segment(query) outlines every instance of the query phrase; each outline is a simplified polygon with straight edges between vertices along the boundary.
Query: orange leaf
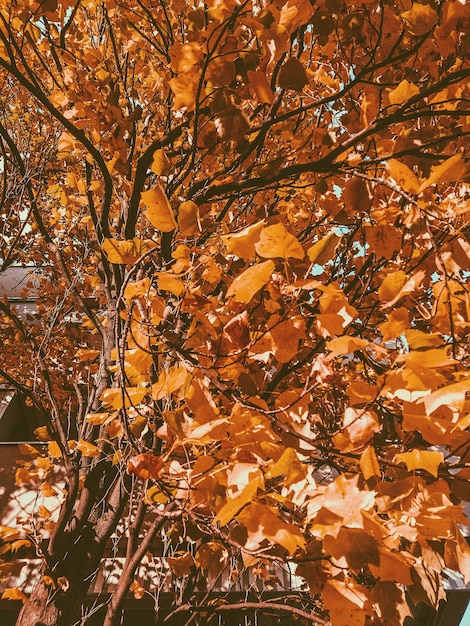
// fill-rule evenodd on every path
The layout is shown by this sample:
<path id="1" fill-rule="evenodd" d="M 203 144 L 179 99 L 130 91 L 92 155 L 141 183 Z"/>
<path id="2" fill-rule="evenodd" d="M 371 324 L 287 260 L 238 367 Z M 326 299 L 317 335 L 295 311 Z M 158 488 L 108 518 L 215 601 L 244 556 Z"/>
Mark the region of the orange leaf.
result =
<path id="1" fill-rule="evenodd" d="M 247 75 L 249 82 L 258 99 L 261 103 L 270 104 L 273 102 L 274 96 L 273 92 L 270 86 L 266 76 L 264 72 L 248 70 Z"/>
<path id="2" fill-rule="evenodd" d="M 3 591 L 2 595 L 2 599 L 13 600 L 20 600 L 23 604 L 28 601 L 28 597 L 20 590 L 16 587 L 12 588 L 7 588 Z"/>
<path id="3" fill-rule="evenodd" d="M 343 580 L 332 579 L 327 582 L 324 588 L 323 597 L 325 603 L 325 607 L 329 610 L 331 622 L 336 626 L 364 626 L 365 620 L 367 613 L 365 609 L 368 602 L 368 596 L 364 588 L 351 579 Z"/>
<path id="4" fill-rule="evenodd" d="M 425 276 L 424 270 L 421 270 L 410 276 L 409 276 L 402 270 L 398 270 L 386 276 L 379 288 L 378 293 L 379 298 L 383 303 L 382 308 L 387 308 L 392 306 L 404 296 L 414 292 L 419 287 Z"/>
<path id="5" fill-rule="evenodd" d="M 192 201 L 187 201 L 180 204 L 178 212 L 178 227 L 182 234 L 189 236 L 200 234 L 201 230 L 199 216 L 199 207 Z"/>
<path id="6" fill-rule="evenodd" d="M 423 469 L 427 471 L 435 477 L 437 477 L 439 465 L 444 462 L 444 458 L 442 452 L 432 451 L 426 450 L 414 449 L 411 451 L 402 453 L 395 455 L 394 461 L 399 463 L 402 462 L 406 464 L 408 471 Z"/>
<path id="7" fill-rule="evenodd" d="M 256 252 L 261 257 L 270 259 L 279 257 L 285 259 L 292 258 L 303 259 L 305 254 L 303 249 L 296 237 L 288 232 L 282 223 L 277 223 L 262 229 L 259 241 L 255 245 Z"/>
<path id="8" fill-rule="evenodd" d="M 375 451 L 373 447 L 370 446 L 362 452 L 360 462 L 360 467 L 364 477 L 366 481 L 373 476 L 380 477 L 380 469 Z"/>
<path id="9" fill-rule="evenodd" d="M 151 478 L 155 480 L 161 476 L 164 463 L 161 457 L 158 457 L 150 453 L 143 453 L 138 455 L 137 455 L 130 458 L 127 465 L 127 471 L 129 474 L 133 474 L 145 480 Z"/>
<path id="10" fill-rule="evenodd" d="M 387 168 L 389 174 L 403 190 L 409 193 L 416 194 L 419 192 L 420 182 L 418 178 L 408 166 L 395 159 L 390 159 L 387 163 Z"/>
<path id="11" fill-rule="evenodd" d="M 439 165 L 432 167 L 431 174 L 428 179 L 423 182 L 419 190 L 420 193 L 429 186 L 434 184 L 438 184 L 452 182 L 459 182 L 465 177 L 469 169 L 468 163 L 463 160 L 460 153 L 449 158 Z"/>
<path id="12" fill-rule="evenodd" d="M 128 387 L 123 390 L 120 388 L 111 388 L 104 390 L 100 398 L 102 402 L 112 408 L 117 409 L 123 408 L 123 400 L 125 408 L 139 404 L 145 396 L 149 394 L 149 390 L 147 388 L 139 387 Z"/>
<path id="13" fill-rule="evenodd" d="M 337 247 L 341 238 L 334 231 L 318 241 L 306 251 L 311 263 L 322 265 L 333 259 Z"/>
<path id="14" fill-rule="evenodd" d="M 177 557 L 178 553 L 176 551 L 175 556 L 171 557 L 167 557 L 167 561 L 170 568 L 175 575 L 180 578 L 191 573 L 192 570 L 195 565 L 194 557 L 189 552 L 185 552 Z"/>
<path id="15" fill-rule="evenodd" d="M 234 279 L 227 292 L 227 297 L 231 297 L 240 302 L 249 303 L 254 296 L 270 279 L 275 266 L 274 262 L 269 260 L 248 268 L 240 275 Z"/>
<path id="16" fill-rule="evenodd" d="M 399 105 L 405 102 L 409 99 L 415 95 L 419 93 L 419 88 L 415 85 L 406 80 L 402 80 L 399 84 L 395 89 L 388 94 L 390 103 L 394 105 Z"/>
<path id="17" fill-rule="evenodd" d="M 180 365 L 181 366 L 175 366 L 167 370 L 162 370 L 156 383 L 152 385 L 152 396 L 154 400 L 158 401 L 170 395 L 185 385 L 188 379 L 188 373 L 184 366 Z"/>
<path id="18" fill-rule="evenodd" d="M 261 232 L 264 225 L 264 220 L 251 225 L 236 233 L 223 236 L 222 239 L 226 246 L 228 251 L 238 257 L 247 260 L 251 259 L 255 253 L 255 244 L 259 241 Z"/>
<path id="19" fill-rule="evenodd" d="M 101 452 L 98 447 L 82 439 L 78 441 L 76 448 L 78 450 L 82 453 L 82 456 L 89 457 L 95 457 L 100 456 Z"/>
<path id="20" fill-rule="evenodd" d="M 438 20 L 438 16 L 435 10 L 431 6 L 422 4 L 414 1 L 411 9 L 401 14 L 401 16 L 405 22 L 407 31 L 412 35 L 418 37 L 426 33 L 431 30 Z"/>
<path id="21" fill-rule="evenodd" d="M 158 183 L 155 187 L 141 194 L 142 200 L 147 208 L 146 215 L 153 226 L 162 232 L 172 232 L 177 226 L 171 206 L 166 195 Z"/>

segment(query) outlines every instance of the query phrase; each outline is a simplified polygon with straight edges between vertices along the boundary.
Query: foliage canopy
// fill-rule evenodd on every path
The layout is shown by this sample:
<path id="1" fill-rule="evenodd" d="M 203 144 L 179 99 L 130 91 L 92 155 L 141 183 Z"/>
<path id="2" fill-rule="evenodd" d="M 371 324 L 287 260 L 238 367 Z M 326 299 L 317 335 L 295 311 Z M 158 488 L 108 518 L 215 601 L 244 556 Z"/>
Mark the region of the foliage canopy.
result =
<path id="1" fill-rule="evenodd" d="M 460 529 L 466 522 L 459 502 L 469 499 L 469 277 L 468 177 L 470 8 L 460 1 L 248 0 L 121 0 L 0 0 L 0 101 L 1 196 L 0 271 L 21 263 L 42 268 L 35 320 L 23 319 L 5 299 L 0 306 L 0 380 L 21 390 L 46 424 L 36 432 L 41 441 L 51 441 L 43 451 L 25 445 L 16 480 L 57 501 L 57 512 L 40 506 L 23 529 L 2 528 L 4 573 L 25 535 L 43 557 L 44 574 L 19 617 L 19 624 L 73 624 L 111 536 L 126 560 L 120 581 L 109 602 L 105 625 L 117 624 L 126 592 L 145 593 L 134 575 L 141 560 L 165 548 L 170 568 L 185 594 L 175 594 L 173 614 L 188 608 L 222 614 L 228 605 L 192 594 L 207 579 L 208 589 L 221 577 L 235 582 L 245 569 L 268 584 L 270 564 L 289 565 L 306 584 L 298 605 L 279 600 L 266 609 L 292 613 L 302 620 L 339 626 L 400 625 L 409 613 L 408 601 L 435 604 L 443 597 L 441 579 L 444 566 L 469 575 L 470 552 Z M 65 490 L 53 489 L 52 476 L 60 464 L 65 470 Z"/>

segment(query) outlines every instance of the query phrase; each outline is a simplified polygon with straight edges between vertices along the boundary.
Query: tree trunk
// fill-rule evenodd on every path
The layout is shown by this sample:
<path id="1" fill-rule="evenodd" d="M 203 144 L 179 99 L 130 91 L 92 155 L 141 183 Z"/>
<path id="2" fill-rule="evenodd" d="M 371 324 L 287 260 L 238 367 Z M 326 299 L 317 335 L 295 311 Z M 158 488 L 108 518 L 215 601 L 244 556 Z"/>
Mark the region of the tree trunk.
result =
<path id="1" fill-rule="evenodd" d="M 71 626 L 77 622 L 81 616 L 82 597 L 79 589 L 70 586 L 65 592 L 58 590 L 46 585 L 41 579 L 36 585 L 29 599 L 23 606 L 17 619 L 16 626 Z"/>

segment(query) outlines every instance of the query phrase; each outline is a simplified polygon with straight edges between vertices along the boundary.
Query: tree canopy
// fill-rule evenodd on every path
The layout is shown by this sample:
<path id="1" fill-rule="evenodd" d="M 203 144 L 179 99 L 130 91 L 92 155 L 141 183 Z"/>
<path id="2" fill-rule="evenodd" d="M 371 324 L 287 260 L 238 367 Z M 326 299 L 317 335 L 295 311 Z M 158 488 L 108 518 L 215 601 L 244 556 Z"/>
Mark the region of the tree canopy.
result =
<path id="1" fill-rule="evenodd" d="M 8 589 L 3 596 L 25 600 L 18 624 L 73 625 L 111 537 L 125 558 L 122 576 L 107 605 L 106 626 L 118 623 L 126 593 L 144 594 L 135 572 L 145 555 L 165 556 L 179 586 L 170 613 L 178 617 L 184 609 L 216 616 L 234 607 L 195 593 L 205 582 L 208 592 L 222 577 L 235 584 L 245 570 L 268 586 L 273 565 L 290 568 L 305 584 L 298 597 L 238 604 L 234 609 L 290 613 L 302 621 L 337 626 L 402 625 L 412 603 L 436 604 L 443 598 L 442 577 L 445 566 L 470 577 L 470 552 L 463 534 L 462 501 L 469 500 L 470 457 L 469 288 L 470 245 L 468 176 L 470 7 L 461 1 L 247 0 L 0 0 L 0 272 L 18 264 L 37 267 L 37 313 L 25 319 L 5 298 L 0 305 L 0 381 L 18 388 L 43 421 L 35 433 L 45 448 L 24 445 L 16 479 L 57 504 L 35 508 L 26 524 L 1 529 L 3 573 L 28 542 L 43 559 L 43 571 L 30 600 L 18 589 Z M 65 486 L 53 483 L 59 467 L 63 467 Z"/>

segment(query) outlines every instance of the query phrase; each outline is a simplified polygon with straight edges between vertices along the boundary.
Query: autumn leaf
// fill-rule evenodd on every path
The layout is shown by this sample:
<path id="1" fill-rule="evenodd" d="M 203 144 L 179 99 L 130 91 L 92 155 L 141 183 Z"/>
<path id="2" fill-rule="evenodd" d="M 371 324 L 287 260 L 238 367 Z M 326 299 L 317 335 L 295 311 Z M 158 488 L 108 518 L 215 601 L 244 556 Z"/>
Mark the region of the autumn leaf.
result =
<path id="1" fill-rule="evenodd" d="M 333 231 L 323 238 L 318 241 L 307 250 L 307 255 L 311 263 L 322 265 L 330 260 L 334 258 L 335 251 L 340 241 L 341 237 Z"/>
<path id="2" fill-rule="evenodd" d="M 127 408 L 138 404 L 149 394 L 149 390 L 147 388 L 139 387 L 128 387 L 123 390 L 119 388 L 110 388 L 104 390 L 100 398 L 104 405 L 114 409 Z"/>
<path id="3" fill-rule="evenodd" d="M 335 626 L 364 626 L 367 613 L 367 607 L 369 600 L 368 595 L 363 587 L 358 584 L 352 579 L 343 580 L 331 579 L 326 584 L 323 591 L 325 606 L 329 610 L 331 620 Z"/>
<path id="4" fill-rule="evenodd" d="M 146 480 L 150 478 L 156 480 L 160 477 L 163 471 L 164 462 L 162 458 L 150 453 L 141 453 L 130 458 L 127 464 L 127 471 L 129 474 L 133 474 L 144 480 Z"/>
<path id="5" fill-rule="evenodd" d="M 405 79 L 399 83 L 399 84 L 394 90 L 390 91 L 388 95 L 390 103 L 394 105 L 398 105 L 402 104 L 414 96 L 419 93 L 419 88 Z M 407 166 L 402 166 L 401 170 L 402 169 Z"/>
<path id="6" fill-rule="evenodd" d="M 405 463 L 409 471 L 414 470 L 423 469 L 425 470 L 435 477 L 437 478 L 439 466 L 444 462 L 444 458 L 442 452 L 426 450 L 415 449 L 409 452 L 405 452 L 395 455 L 395 462 L 399 462 Z"/>
<path id="7" fill-rule="evenodd" d="M 241 513 L 237 515 L 237 520 L 246 527 L 249 534 L 263 536 L 285 548 L 290 554 L 294 554 L 297 549 L 305 547 L 305 540 L 297 527 L 292 524 L 283 521 L 276 513 L 276 511 L 261 503 L 251 503 L 243 509 Z"/>
<path id="8" fill-rule="evenodd" d="M 275 266 L 271 259 L 248 268 L 241 274 L 234 279 L 227 292 L 227 297 L 232 297 L 237 301 L 247 304 L 251 301 L 254 296 L 270 279 Z"/>
<path id="9" fill-rule="evenodd" d="M 189 111 L 195 110 L 196 104 L 196 100 L 200 77 L 200 72 L 192 70 L 191 71 L 183 72 L 171 79 L 169 82 L 171 89 L 175 95 L 173 106 L 175 111 L 184 107 Z"/>
<path id="10" fill-rule="evenodd" d="M 28 601 L 28 597 L 19 589 L 16 587 L 12 588 L 6 588 L 2 593 L 2 599 L 13 600 L 19 600 L 24 604 Z"/>
<path id="11" fill-rule="evenodd" d="M 154 227 L 163 232 L 170 232 L 176 228 L 177 224 L 175 220 L 173 212 L 167 197 L 158 183 L 155 187 L 141 194 L 142 200 L 147 207 L 146 214 L 147 217 Z"/>
<path id="12" fill-rule="evenodd" d="M 383 302 L 382 308 L 387 308 L 391 307 L 406 295 L 413 293 L 417 289 L 418 289 L 425 276 L 425 272 L 421 270 L 410 276 L 409 276 L 402 270 L 398 270 L 385 277 L 380 286 L 378 292 L 379 299 Z"/>
<path id="13" fill-rule="evenodd" d="M 295 57 L 290 57 L 282 66 L 279 74 L 278 83 L 282 89 L 291 89 L 300 92 L 309 82 L 306 72 L 301 62 Z"/>
<path id="14" fill-rule="evenodd" d="M 437 13 L 431 6 L 422 4 L 414 1 L 411 9 L 402 13 L 401 16 L 405 22 L 407 30 L 411 35 L 419 37 L 429 31 L 434 26 L 438 19 Z"/>
<path id="15" fill-rule="evenodd" d="M 199 234 L 201 230 L 199 215 L 199 207 L 192 201 L 187 201 L 180 204 L 178 212 L 178 226 L 180 230 L 184 235 L 191 236 Z"/>
<path id="16" fill-rule="evenodd" d="M 100 456 L 101 450 L 96 446 L 82 439 L 77 442 L 76 448 L 83 456 L 88 457 L 95 457 Z"/>
<path id="17" fill-rule="evenodd" d="M 267 104 L 272 104 L 274 97 L 274 95 L 264 72 L 248 70 L 247 75 L 250 85 L 259 101 L 259 102 Z"/>
<path id="18" fill-rule="evenodd" d="M 195 557 L 195 563 L 197 568 L 207 572 L 209 579 L 215 579 L 220 575 L 227 565 L 229 555 L 224 546 L 217 542 L 213 541 L 208 542 L 203 544 L 197 549 Z"/>
<path id="19" fill-rule="evenodd" d="M 102 247 L 109 261 L 109 262 L 117 264 L 132 264 L 142 255 L 156 247 L 155 243 L 149 240 L 143 240 L 139 238 L 135 238 L 132 240 L 119 241 L 114 239 L 105 239 Z"/>
<path id="20" fill-rule="evenodd" d="M 185 552 L 181 554 L 175 553 L 174 557 L 167 557 L 167 561 L 170 568 L 175 575 L 180 578 L 187 575 L 190 575 L 195 565 L 195 561 L 190 552 Z"/>
<path id="21" fill-rule="evenodd" d="M 256 251 L 254 246 L 259 242 L 261 231 L 264 225 L 264 220 L 262 220 L 245 228 L 241 231 L 228 235 L 223 236 L 222 239 L 227 248 L 230 253 L 235 255 L 242 259 L 249 260 L 253 257 Z"/>
<path id="22" fill-rule="evenodd" d="M 305 255 L 304 251 L 302 247 L 295 236 L 288 232 L 282 223 L 281 223 L 262 228 L 259 240 L 255 245 L 255 250 L 259 256 L 270 259 L 279 257 L 285 259 L 292 258 L 299 259 L 303 259 Z"/>
<path id="23" fill-rule="evenodd" d="M 422 184 L 419 189 L 419 194 L 431 185 L 453 182 L 458 182 L 464 178 L 469 169 L 468 165 L 462 158 L 461 154 L 456 154 L 439 165 L 432 167 L 430 176 Z"/>
<path id="24" fill-rule="evenodd" d="M 395 159 L 390 159 L 387 163 L 387 169 L 389 174 L 404 191 L 413 194 L 419 193 L 420 185 L 420 181 L 410 168 L 405 164 Z"/>
<path id="25" fill-rule="evenodd" d="M 160 400 L 165 397 L 169 396 L 185 385 L 188 379 L 188 373 L 185 367 L 182 365 L 180 366 L 176 366 L 168 370 L 162 370 L 157 382 L 152 387 L 152 397 L 156 400 Z"/>
<path id="26" fill-rule="evenodd" d="M 380 469 L 375 451 L 373 447 L 369 446 L 362 452 L 360 460 L 360 467 L 362 472 L 365 479 L 366 480 L 374 476 L 380 476 Z"/>

